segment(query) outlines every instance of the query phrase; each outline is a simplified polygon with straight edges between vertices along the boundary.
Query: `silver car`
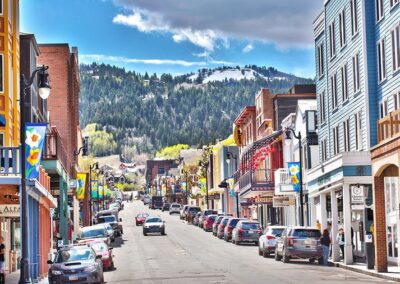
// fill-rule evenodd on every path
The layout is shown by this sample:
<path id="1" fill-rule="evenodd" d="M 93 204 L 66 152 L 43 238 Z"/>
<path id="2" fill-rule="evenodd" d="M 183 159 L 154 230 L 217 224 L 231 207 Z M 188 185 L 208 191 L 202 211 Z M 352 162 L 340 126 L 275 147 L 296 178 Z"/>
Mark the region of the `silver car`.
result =
<path id="1" fill-rule="evenodd" d="M 170 215 L 175 213 L 180 214 L 181 206 L 179 203 L 173 203 L 170 205 L 169 214 Z"/>
<path id="2" fill-rule="evenodd" d="M 260 235 L 262 234 L 262 230 L 260 224 L 257 222 L 246 220 L 241 220 L 243 221 L 239 221 L 235 228 L 233 229 L 232 234 L 232 243 L 238 245 L 242 243 L 253 243 L 256 245 L 258 245 Z"/>
<path id="3" fill-rule="evenodd" d="M 268 257 L 267 256 L 275 251 L 276 243 L 277 241 L 281 236 L 286 227 L 282 226 L 268 226 L 264 231 L 262 235 L 260 236 L 259 241 L 259 248 L 258 253 L 264 257 Z"/>

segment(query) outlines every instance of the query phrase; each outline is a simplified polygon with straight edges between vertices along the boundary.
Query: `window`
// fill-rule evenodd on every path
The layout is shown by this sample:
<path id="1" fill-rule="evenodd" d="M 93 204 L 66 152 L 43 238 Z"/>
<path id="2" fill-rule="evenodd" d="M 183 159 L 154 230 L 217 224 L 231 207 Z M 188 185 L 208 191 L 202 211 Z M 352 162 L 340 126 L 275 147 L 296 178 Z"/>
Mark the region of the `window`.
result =
<path id="1" fill-rule="evenodd" d="M 335 40 L 335 27 L 334 22 L 332 22 L 329 27 L 329 31 L 330 49 L 330 56 L 331 60 L 335 55 L 336 53 Z"/>
<path id="2" fill-rule="evenodd" d="M 319 96 L 319 110 L 320 120 L 320 124 L 322 124 L 324 123 L 326 118 L 325 107 L 325 92 L 323 91 Z"/>
<path id="3" fill-rule="evenodd" d="M 321 142 L 321 156 L 322 162 L 326 161 L 327 159 L 327 146 L 326 139 L 323 139 Z"/>
<path id="4" fill-rule="evenodd" d="M 342 49 L 346 44 L 346 39 L 345 22 L 345 9 L 343 9 L 341 13 L 339 15 L 340 33 L 340 45 Z"/>
<path id="5" fill-rule="evenodd" d="M 383 38 L 378 42 L 377 47 L 378 65 L 378 74 L 379 82 L 382 82 L 386 77 L 385 50 L 385 45 L 384 38 Z"/>
<path id="6" fill-rule="evenodd" d="M 400 108 L 400 92 L 398 93 L 393 95 L 393 100 L 394 102 L 393 107 L 394 105 L 394 110 L 396 110 Z"/>
<path id="7" fill-rule="evenodd" d="M 343 139 L 344 151 L 346 152 L 350 151 L 350 140 L 349 125 L 349 121 L 348 119 L 343 122 Z"/>
<path id="8" fill-rule="evenodd" d="M 336 75 L 335 73 L 332 77 L 331 75 L 331 85 L 332 103 L 332 110 L 335 110 L 337 107 L 338 102 L 337 97 L 337 80 Z"/>
<path id="9" fill-rule="evenodd" d="M 324 54 L 323 43 L 317 47 L 318 66 L 318 71 L 319 77 L 322 77 L 324 74 Z"/>
<path id="10" fill-rule="evenodd" d="M 361 119 L 361 112 L 359 112 L 354 115 L 354 119 L 355 137 L 355 149 L 357 150 L 361 150 L 362 148 L 362 136 Z"/>
<path id="11" fill-rule="evenodd" d="M 347 62 L 341 69 L 341 78 L 342 100 L 344 102 L 348 100 L 348 90 L 347 73 Z"/>
<path id="12" fill-rule="evenodd" d="M 391 31 L 392 47 L 392 56 L 393 70 L 394 72 L 400 69 L 400 24 L 399 24 Z"/>
<path id="13" fill-rule="evenodd" d="M 4 93 L 4 55 L 2 54 L 0 54 L 0 70 L 1 68 L 0 73 L 0 92 L 3 93 Z"/>
<path id="14" fill-rule="evenodd" d="M 0 0 L 0 15 L 3 15 L 3 0 Z"/>
<path id="15" fill-rule="evenodd" d="M 357 8 L 357 0 L 351 0 L 350 4 L 351 12 L 351 24 L 352 36 L 354 36 L 358 31 L 358 25 Z"/>
<path id="16" fill-rule="evenodd" d="M 4 145 L 4 133 L 0 133 L 0 147 L 3 147 Z"/>
<path id="17" fill-rule="evenodd" d="M 332 129 L 333 133 L 333 154 L 336 155 L 339 153 L 339 137 L 338 126 L 336 126 Z"/>
<path id="18" fill-rule="evenodd" d="M 387 116 L 388 112 L 388 109 L 387 100 L 385 100 L 381 102 L 380 107 L 380 118 L 385 118 L 383 117 Z"/>
<path id="19" fill-rule="evenodd" d="M 379 21 L 383 18 L 384 14 L 384 9 L 383 0 L 376 0 L 376 21 Z"/>
<path id="20" fill-rule="evenodd" d="M 360 76 L 359 63 L 359 55 L 358 53 L 354 56 L 353 57 L 352 61 L 353 65 L 353 89 L 354 93 L 358 92 L 360 89 L 360 81 L 359 74 Z"/>
<path id="21" fill-rule="evenodd" d="M 390 0 L 390 7 L 392 8 L 397 4 L 399 3 L 399 0 Z"/>

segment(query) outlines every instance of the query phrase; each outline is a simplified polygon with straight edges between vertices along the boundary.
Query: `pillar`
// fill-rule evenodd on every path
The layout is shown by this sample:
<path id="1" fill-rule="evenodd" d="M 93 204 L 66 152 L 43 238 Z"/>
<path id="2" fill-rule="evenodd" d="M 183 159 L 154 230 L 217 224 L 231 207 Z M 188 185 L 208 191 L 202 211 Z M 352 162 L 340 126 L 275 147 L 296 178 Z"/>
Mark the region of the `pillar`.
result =
<path id="1" fill-rule="evenodd" d="M 351 210 L 351 202 L 350 189 L 349 184 L 345 183 L 343 185 L 343 207 L 344 229 L 345 238 L 344 253 L 344 263 L 347 265 L 353 264 L 353 251 L 351 235 L 351 226 L 352 221 Z"/>
<path id="2" fill-rule="evenodd" d="M 314 226 L 316 225 L 317 215 L 316 217 L 316 212 L 315 197 L 311 197 L 313 198 L 310 198 L 310 205 L 309 203 L 310 209 L 310 220 L 311 218 L 310 222 L 310 226 Z"/>
<path id="3" fill-rule="evenodd" d="M 59 185 L 60 189 L 60 201 L 59 208 L 60 216 L 59 231 L 64 245 L 68 245 L 68 218 L 69 214 L 68 209 L 68 202 L 67 187 L 62 177 L 60 177 Z"/>
<path id="4" fill-rule="evenodd" d="M 322 231 L 328 228 L 327 215 L 327 209 L 326 205 L 327 201 L 326 198 L 326 194 L 320 194 L 320 214 L 321 218 L 320 222 Z"/>
<path id="5" fill-rule="evenodd" d="M 79 232 L 80 222 L 79 202 L 80 201 L 76 198 L 76 194 L 73 194 L 73 231 L 76 237 Z"/>
<path id="6" fill-rule="evenodd" d="M 340 249 L 339 245 L 336 240 L 337 232 L 338 234 L 338 207 L 337 202 L 336 193 L 334 189 L 332 189 L 330 193 L 331 195 L 331 204 L 332 224 L 331 232 L 332 240 L 332 258 L 334 262 L 336 262 L 340 260 Z"/>
<path id="7" fill-rule="evenodd" d="M 374 205 L 374 233 L 375 255 L 375 267 L 378 272 L 387 272 L 388 263 L 387 256 L 387 243 L 386 236 L 387 238 L 386 225 L 386 221 L 385 198 L 384 177 L 374 177 L 373 195 Z"/>

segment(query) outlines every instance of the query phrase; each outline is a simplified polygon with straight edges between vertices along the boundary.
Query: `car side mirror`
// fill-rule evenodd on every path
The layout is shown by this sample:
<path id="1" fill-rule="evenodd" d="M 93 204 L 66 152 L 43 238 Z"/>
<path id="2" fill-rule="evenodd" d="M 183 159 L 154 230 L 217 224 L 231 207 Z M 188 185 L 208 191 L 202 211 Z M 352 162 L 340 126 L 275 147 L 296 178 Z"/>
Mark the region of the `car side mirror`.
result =
<path id="1" fill-rule="evenodd" d="M 96 255 L 96 259 L 97 259 L 101 260 L 102 256 L 100 255 Z"/>
<path id="2" fill-rule="evenodd" d="M 52 265 L 53 263 L 53 261 L 51 260 L 47 260 L 47 264 Z"/>

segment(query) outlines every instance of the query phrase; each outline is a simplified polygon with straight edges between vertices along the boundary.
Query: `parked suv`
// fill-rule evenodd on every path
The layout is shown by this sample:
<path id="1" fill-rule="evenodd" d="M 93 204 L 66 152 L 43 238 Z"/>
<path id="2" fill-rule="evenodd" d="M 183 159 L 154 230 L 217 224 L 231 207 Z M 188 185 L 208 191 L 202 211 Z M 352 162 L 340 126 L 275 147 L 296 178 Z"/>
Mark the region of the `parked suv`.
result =
<path id="1" fill-rule="evenodd" d="M 201 211 L 201 208 L 196 206 L 189 206 L 186 211 L 185 216 L 186 221 L 189 221 L 187 222 L 192 223 L 193 220 L 197 213 Z"/>
<path id="2" fill-rule="evenodd" d="M 240 220 L 232 232 L 232 243 L 238 245 L 245 242 L 250 243 L 254 243 L 258 245 L 260 235 L 262 234 L 262 230 L 260 224 L 257 222 L 246 220 Z"/>
<path id="3" fill-rule="evenodd" d="M 219 225 L 218 226 L 217 233 L 217 237 L 220 239 L 222 239 L 224 235 L 224 230 L 226 225 L 231 217 L 224 217 L 221 221 Z"/>
<path id="4" fill-rule="evenodd" d="M 270 227 L 266 228 L 262 235 L 260 236 L 259 241 L 259 255 L 263 255 L 261 256 L 266 257 L 275 251 L 276 243 L 277 241 L 281 236 L 286 227 L 283 226 L 268 226 Z"/>
<path id="5" fill-rule="evenodd" d="M 180 211 L 180 218 L 181 220 L 185 220 L 186 214 L 187 208 L 188 210 L 189 205 L 184 205 Z"/>
<path id="6" fill-rule="evenodd" d="M 180 204 L 176 203 L 172 203 L 170 206 L 169 213 L 170 215 L 174 213 L 176 213 L 180 214 L 181 206 Z"/>
<path id="7" fill-rule="evenodd" d="M 207 216 L 213 214 L 218 214 L 218 212 L 219 211 L 210 209 L 206 209 L 202 211 L 200 217 L 199 215 L 198 226 L 201 228 L 203 228 L 203 224 Z"/>
<path id="8" fill-rule="evenodd" d="M 227 223 L 224 229 L 224 232 L 223 237 L 226 242 L 230 241 L 232 237 L 232 232 L 234 228 L 235 228 L 237 224 L 240 220 L 244 220 L 245 219 L 237 218 L 230 218 Z"/>
<path id="9" fill-rule="evenodd" d="M 323 260 L 322 258 L 323 254 L 322 247 L 320 243 L 321 233 L 317 228 L 305 227 L 289 227 L 284 230 L 281 238 L 277 242 L 275 253 L 275 260 L 281 260 L 285 263 L 289 262 L 290 258 L 298 258 L 309 259 L 311 263 L 316 260 L 322 265 Z"/>
<path id="10" fill-rule="evenodd" d="M 212 227 L 212 232 L 214 236 L 217 236 L 218 228 L 219 225 L 223 218 L 228 217 L 226 216 L 218 216 L 215 220 Z"/>

